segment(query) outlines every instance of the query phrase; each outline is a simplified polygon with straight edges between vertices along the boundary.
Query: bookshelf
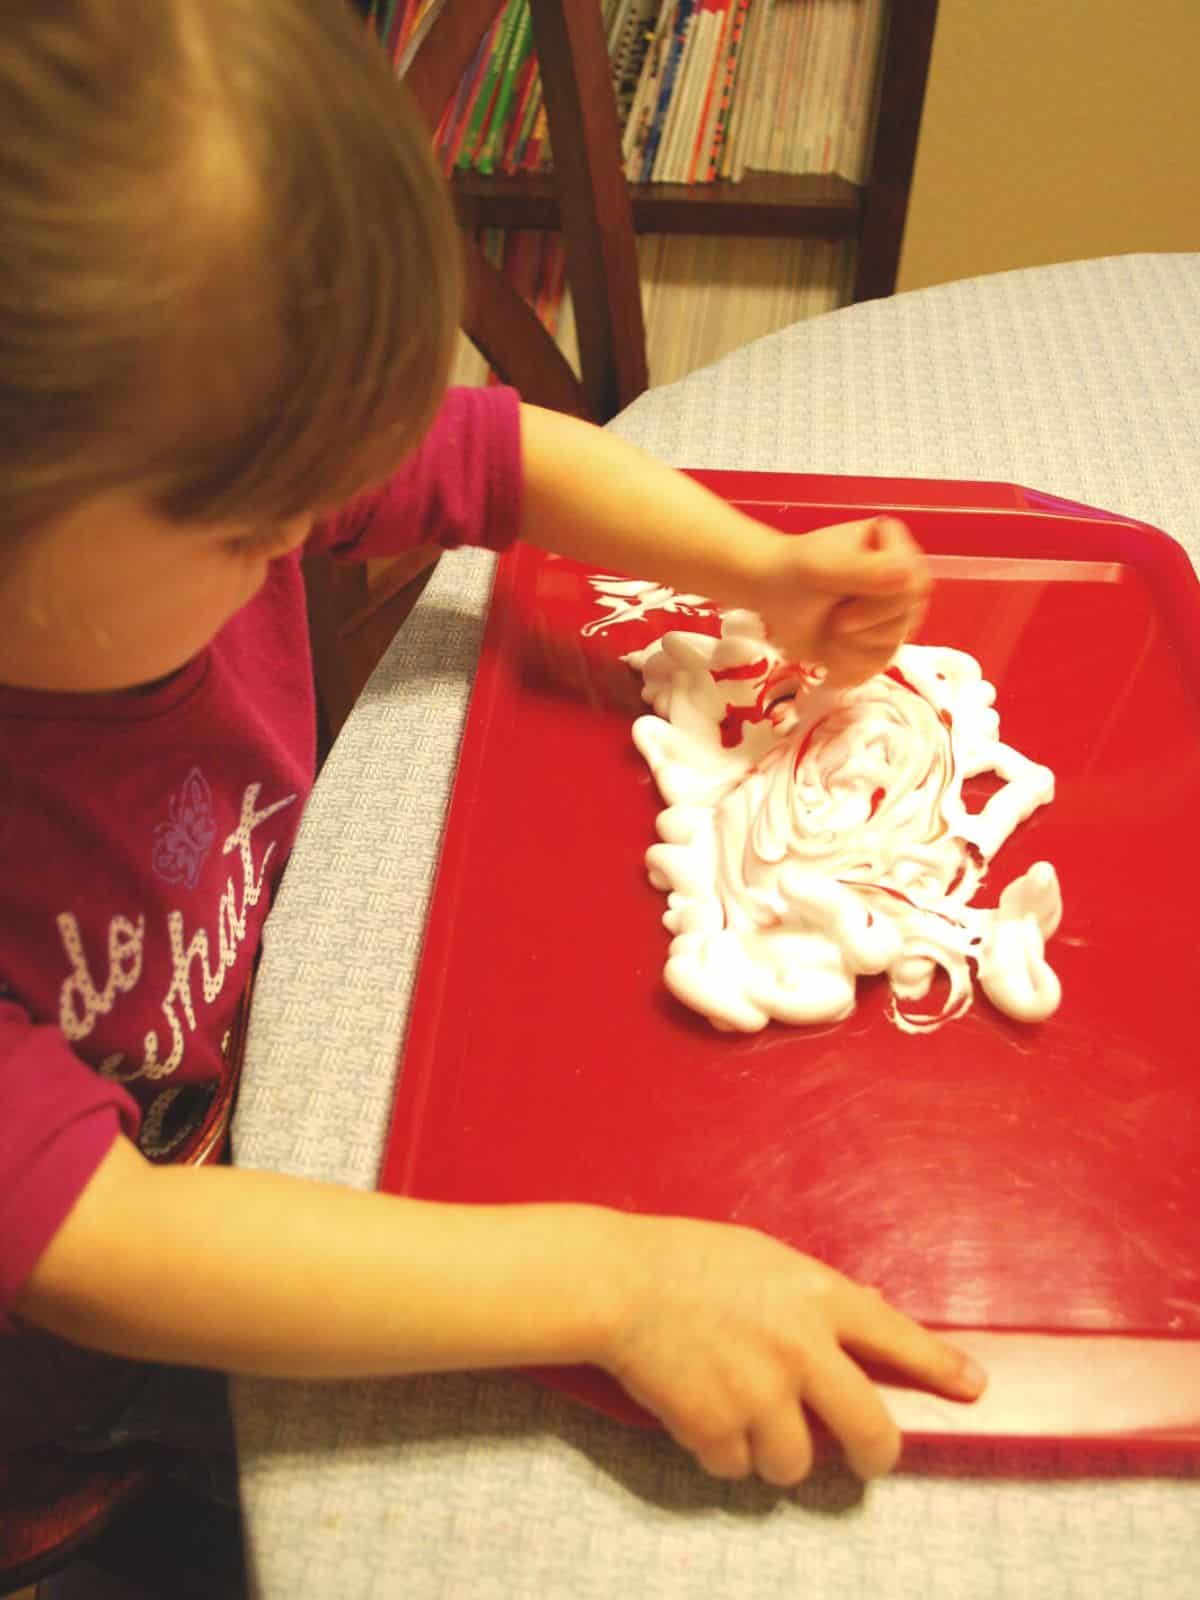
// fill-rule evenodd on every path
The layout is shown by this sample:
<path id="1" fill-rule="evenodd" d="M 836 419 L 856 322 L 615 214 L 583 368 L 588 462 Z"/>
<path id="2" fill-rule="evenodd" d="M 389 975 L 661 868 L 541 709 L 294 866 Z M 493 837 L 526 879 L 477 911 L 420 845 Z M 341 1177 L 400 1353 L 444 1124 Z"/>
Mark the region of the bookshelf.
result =
<path id="1" fill-rule="evenodd" d="M 748 172 L 739 182 L 721 181 L 711 184 L 629 184 L 636 233 L 690 233 L 785 238 L 816 236 L 857 241 L 858 249 L 853 294 L 855 301 L 886 296 L 894 290 L 939 0 L 891 0 L 885 19 L 877 91 L 877 122 L 866 183 L 856 184 L 833 173 Z M 483 177 L 473 173 L 455 173 L 452 187 L 463 226 L 550 229 L 559 226 L 559 203 L 553 176 Z"/>
<path id="2" fill-rule="evenodd" d="M 833 174 L 798 174 L 751 172 L 742 180 L 711 185 L 639 184 L 629 186 L 636 233 L 687 233 L 779 237 L 819 234 L 826 237 L 855 238 L 860 234 L 864 212 L 861 188 Z M 559 206 L 552 177 L 529 175 L 485 177 L 475 174 L 456 174 L 452 184 L 461 224 L 470 227 L 505 227 L 550 230 L 559 227 Z"/>
<path id="3" fill-rule="evenodd" d="M 450 181 L 461 225 L 469 235 L 485 229 L 560 231 L 565 240 L 573 308 L 569 346 L 577 337 L 587 411 L 603 420 L 645 386 L 630 358 L 614 378 L 613 357 L 600 349 L 619 323 L 626 344 L 645 338 L 624 301 L 637 296 L 630 280 L 636 249 L 613 241 L 623 229 L 641 237 L 643 264 L 647 236 L 719 236 L 727 241 L 774 240 L 793 250 L 800 241 L 839 241 L 854 258 L 849 272 L 837 270 L 839 303 L 887 296 L 895 284 L 937 12 L 937 0 L 876 0 L 881 30 L 874 81 L 874 139 L 859 182 L 833 172 L 746 171 L 741 178 L 692 183 L 626 182 L 622 169 L 621 136 L 600 0 L 531 0 L 533 49 L 539 63 L 556 161 L 554 171 L 501 176 L 456 169 Z M 418 0 L 407 9 L 429 26 L 397 66 L 406 68 L 431 127 L 435 126 L 503 6 L 496 0 Z M 781 13 L 805 0 L 769 0 Z M 585 206 L 599 211 L 599 218 L 579 220 Z M 864 0 L 843 0 L 848 11 Z M 671 315 L 660 296 L 660 315 Z M 607 377 L 594 375 L 607 361 Z M 677 259 L 698 259 L 685 250 Z"/>

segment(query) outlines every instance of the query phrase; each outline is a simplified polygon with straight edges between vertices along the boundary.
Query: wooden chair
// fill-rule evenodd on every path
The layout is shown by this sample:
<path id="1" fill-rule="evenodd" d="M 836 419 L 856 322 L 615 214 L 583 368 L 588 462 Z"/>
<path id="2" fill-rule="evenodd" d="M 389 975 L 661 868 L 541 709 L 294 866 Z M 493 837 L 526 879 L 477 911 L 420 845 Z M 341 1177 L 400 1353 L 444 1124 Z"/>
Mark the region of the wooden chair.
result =
<path id="1" fill-rule="evenodd" d="M 127 1450 L 105 1459 L 67 1458 L 60 1452 L 32 1451 L 0 1459 L 0 1595 L 7 1595 L 62 1568 L 82 1551 L 145 1492 L 152 1472 L 146 1450 Z"/>
<path id="2" fill-rule="evenodd" d="M 104 1596 L 143 1597 L 165 1585 L 173 1600 L 187 1600 L 195 1593 L 235 1600 L 243 1591 L 240 1522 L 231 1509 L 209 1510 L 183 1482 L 171 1484 L 170 1471 L 182 1461 L 181 1452 L 138 1439 L 135 1426 L 127 1443 L 94 1451 L 65 1448 L 56 1442 L 78 1431 L 90 1432 L 127 1411 L 143 1390 L 145 1378 L 138 1364 L 78 1348 L 27 1328 L 22 1342 L 2 1355 L 6 1384 L 0 1400 L 0 1597 L 41 1579 L 62 1575 L 54 1594 L 92 1596 L 98 1581 L 94 1568 L 77 1568 L 77 1558 L 93 1559 L 108 1576 Z M 229 1067 L 228 1092 L 215 1098 L 183 1158 L 194 1163 L 220 1159 L 240 1073 L 249 1015 L 249 985 L 223 1047 Z M 214 1410 L 208 1380 L 203 1380 L 198 1400 L 191 1402 L 203 1423 L 194 1447 L 223 1459 L 233 1453 L 233 1430 L 223 1410 Z M 205 1492 L 212 1474 L 199 1453 L 191 1470 Z"/>
<path id="3" fill-rule="evenodd" d="M 468 297 L 462 329 L 499 374 L 531 403 L 604 422 L 647 388 L 645 340 L 631 202 L 621 167 L 620 137 L 599 0 L 531 0 L 534 41 L 541 68 L 550 138 L 554 151 L 558 204 L 579 341 L 581 374 L 578 378 L 527 304 L 484 258 L 471 237 L 464 237 Z M 385 566 L 340 565 L 327 557 L 310 558 L 305 565 L 316 679 L 323 717 L 323 743 L 335 737 L 369 675 L 429 579 L 439 552 L 424 548 Z M 404 81 L 432 131 L 480 41 L 502 6 L 502 0 L 448 0 L 408 67 Z"/>
<path id="4" fill-rule="evenodd" d="M 152 1445 L 139 1445 L 93 1459 L 66 1456 L 62 1451 L 31 1451 L 6 1458 L 0 1468 L 0 1597 L 23 1591 L 35 1583 L 37 1600 L 136 1600 L 167 1596 L 178 1600 L 244 1600 L 248 1590 L 239 1513 L 226 1504 L 210 1501 L 199 1488 L 178 1484 L 164 1472 L 164 1458 Z"/>

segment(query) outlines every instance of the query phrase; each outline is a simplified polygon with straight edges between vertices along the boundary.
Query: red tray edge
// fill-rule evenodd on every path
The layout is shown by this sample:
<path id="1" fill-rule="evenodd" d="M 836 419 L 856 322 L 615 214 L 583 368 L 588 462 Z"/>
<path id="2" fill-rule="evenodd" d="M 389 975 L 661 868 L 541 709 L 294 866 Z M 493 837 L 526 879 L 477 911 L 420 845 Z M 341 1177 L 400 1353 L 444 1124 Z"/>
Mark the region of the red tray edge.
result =
<path id="1" fill-rule="evenodd" d="M 1108 1445 L 1153 1450 L 1167 1457 L 1195 1457 L 1200 1449 L 1200 1340 L 1105 1334 L 1044 1333 L 955 1328 L 942 1330 L 955 1344 L 967 1350 L 989 1373 L 989 1387 L 976 1403 L 958 1403 L 910 1386 L 878 1380 L 880 1392 L 906 1440 L 997 1445 Z M 625 1425 L 653 1429 L 662 1425 L 598 1368 L 525 1368 L 531 1378 Z"/>

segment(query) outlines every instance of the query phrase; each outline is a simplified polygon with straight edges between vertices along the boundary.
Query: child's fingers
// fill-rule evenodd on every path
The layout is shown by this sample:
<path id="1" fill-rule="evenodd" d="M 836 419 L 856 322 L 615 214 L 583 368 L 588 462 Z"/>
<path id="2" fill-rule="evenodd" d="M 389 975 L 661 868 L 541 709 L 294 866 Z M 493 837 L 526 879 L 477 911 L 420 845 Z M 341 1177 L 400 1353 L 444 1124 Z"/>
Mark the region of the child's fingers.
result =
<path id="1" fill-rule="evenodd" d="M 861 682 L 888 666 L 900 645 L 919 627 L 924 615 L 924 604 L 915 607 L 877 600 L 870 602 L 852 602 L 837 609 L 831 621 L 824 653 L 831 683 L 845 685 Z"/>
<path id="2" fill-rule="evenodd" d="M 836 633 L 831 645 L 839 655 L 876 655 L 883 651 L 889 657 L 904 640 L 906 633 L 903 619 L 892 619 L 865 630 L 848 634 Z"/>
<path id="3" fill-rule="evenodd" d="M 750 1448 L 756 1473 L 767 1482 L 783 1488 L 798 1483 L 808 1476 L 812 1466 L 813 1448 L 810 1430 L 798 1399 L 785 1398 L 770 1414 L 752 1426 L 750 1432 Z"/>
<path id="4" fill-rule="evenodd" d="M 821 660 L 830 671 L 832 680 L 860 682 L 889 663 L 896 650 L 921 622 L 922 610 L 904 606 L 896 609 L 893 601 L 883 618 L 859 629 L 844 628 L 838 617 L 839 608 L 816 636 L 796 636 L 780 628 L 768 626 L 768 634 L 785 656 L 795 660 Z"/>
<path id="5" fill-rule="evenodd" d="M 879 597 L 863 597 L 842 601 L 831 609 L 830 625 L 834 632 L 840 636 L 849 635 L 867 630 L 892 620 L 906 617 L 913 606 L 907 596 L 888 595 Z"/>
<path id="6" fill-rule="evenodd" d="M 702 1468 L 714 1477 L 731 1480 L 742 1479 L 750 1475 L 755 1466 L 749 1438 L 745 1432 L 728 1433 L 712 1437 L 699 1437 L 682 1432 L 675 1435 L 678 1442 L 691 1453 Z"/>
<path id="7" fill-rule="evenodd" d="M 904 631 L 892 625 L 884 625 L 870 635 L 853 635 L 847 638 L 836 638 L 824 653 L 828 684 L 834 688 L 855 687 L 888 668 L 898 648 L 904 641 Z"/>
<path id="8" fill-rule="evenodd" d="M 924 610 L 924 602 L 906 594 L 856 598 L 841 602 L 832 609 L 829 626 L 840 637 L 865 632 L 888 623 L 897 623 L 905 627 Z"/>
<path id="9" fill-rule="evenodd" d="M 986 1376 L 964 1352 L 890 1305 L 877 1291 L 857 1285 L 847 1285 L 851 1290 L 839 1308 L 838 1331 L 843 1344 L 857 1355 L 879 1361 L 926 1386 L 956 1399 L 975 1400 L 986 1385 Z"/>
<path id="10" fill-rule="evenodd" d="M 910 592 L 919 596 L 927 594 L 933 583 L 926 557 L 906 525 L 895 517 L 876 517 L 867 535 L 868 547 L 881 559 L 876 563 L 873 590 L 882 590 L 901 580 Z"/>
<path id="11" fill-rule="evenodd" d="M 906 556 L 921 553 L 906 524 L 898 518 L 888 515 L 880 515 L 869 520 L 867 538 L 868 547 L 879 553 L 889 554 L 902 553 Z"/>
<path id="12" fill-rule="evenodd" d="M 848 1293 L 839 1309 L 838 1322 L 842 1343 L 857 1356 L 876 1360 L 925 1386 L 957 1399 L 976 1399 L 986 1384 L 986 1376 L 964 1353 L 893 1307 L 875 1290 L 847 1283 Z M 844 1351 L 838 1350 L 834 1356 L 815 1364 L 806 1385 L 805 1397 L 841 1441 L 850 1465 L 864 1479 L 886 1473 L 894 1466 L 900 1451 L 900 1434 L 873 1383 Z"/>
<path id="13" fill-rule="evenodd" d="M 805 1386 L 805 1400 L 822 1419 L 841 1443 L 849 1465 L 860 1478 L 869 1479 L 889 1473 L 899 1458 L 901 1446 L 900 1433 L 873 1384 L 856 1364 L 835 1345 L 824 1359 L 814 1363 Z"/>
<path id="14" fill-rule="evenodd" d="M 805 536 L 799 547 L 805 554 L 805 582 L 814 592 L 849 596 L 903 592 L 924 593 L 930 584 L 924 556 L 904 524 L 895 518 L 878 517 L 832 526 Z"/>

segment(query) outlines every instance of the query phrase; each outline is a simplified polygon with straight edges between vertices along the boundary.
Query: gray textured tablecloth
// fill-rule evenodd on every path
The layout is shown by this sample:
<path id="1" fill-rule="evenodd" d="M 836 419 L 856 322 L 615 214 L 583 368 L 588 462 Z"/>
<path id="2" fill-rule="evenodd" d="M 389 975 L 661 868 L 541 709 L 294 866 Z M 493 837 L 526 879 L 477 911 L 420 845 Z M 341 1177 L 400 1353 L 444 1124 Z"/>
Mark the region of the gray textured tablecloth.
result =
<path id="1" fill-rule="evenodd" d="M 452 1600 L 776 1597 L 1171 1598 L 1200 1594 L 1200 1485 L 1193 1474 L 1157 1480 L 1110 1456 L 1094 1477 L 995 1474 L 977 1450 L 943 1476 L 901 1474 L 862 1492 L 840 1468 L 826 1468 L 794 1495 L 707 1480 L 665 1437 L 629 1432 L 515 1376 L 491 1375 L 332 1385 L 238 1381 L 233 1387 L 252 1569 L 259 1595 Z M 1135 256 L 997 275 L 849 308 L 773 335 L 674 385 L 645 394 L 611 427 L 678 466 L 1004 479 L 1143 519 L 1172 532 L 1200 565 L 1200 256 Z M 445 559 L 345 729 L 319 781 L 267 933 L 234 1141 L 238 1163 L 373 1187 L 392 1097 L 394 1074 L 491 575 L 491 557 L 469 551 Z"/>

